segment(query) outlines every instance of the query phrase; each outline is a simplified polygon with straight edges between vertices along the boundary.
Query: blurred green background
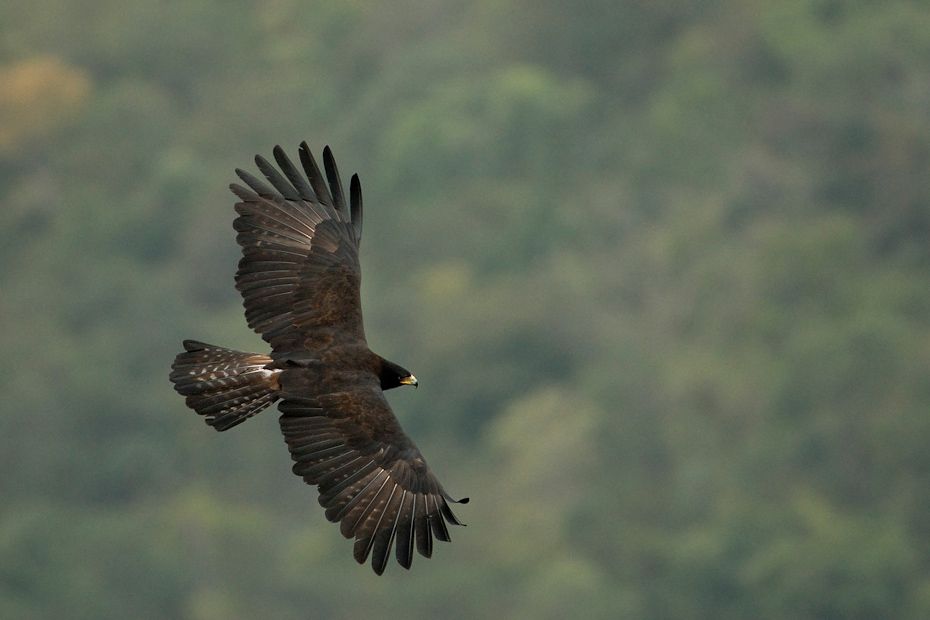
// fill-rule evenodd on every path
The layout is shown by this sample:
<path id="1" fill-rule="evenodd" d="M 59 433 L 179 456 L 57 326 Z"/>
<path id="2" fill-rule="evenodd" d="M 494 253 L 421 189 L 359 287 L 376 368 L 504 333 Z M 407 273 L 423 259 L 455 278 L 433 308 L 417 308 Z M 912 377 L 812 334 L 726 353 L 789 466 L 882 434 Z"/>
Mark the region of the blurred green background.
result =
<path id="1" fill-rule="evenodd" d="M 6 0 L 0 6 L 0 503 L 0 618 L 412 618 L 857 619 L 930 617 L 930 15 L 926 2 L 717 0 L 701 1 L 401 0 L 397 2 Z M 305 137 L 317 151 L 331 143 L 345 175 L 360 172 L 366 195 L 363 298 L 371 348 L 415 371 L 422 389 L 391 392 L 394 409 L 452 495 L 473 497 L 458 513 L 469 525 L 407 573 L 393 563 L 381 579 L 351 560 L 351 545 L 324 519 L 314 491 L 293 475 L 273 410 L 222 435 L 207 428 L 170 389 L 167 370 L 184 337 L 260 352 L 266 345 L 246 327 L 232 279 L 239 253 L 231 226 L 233 169 L 280 142 L 292 155 Z"/>

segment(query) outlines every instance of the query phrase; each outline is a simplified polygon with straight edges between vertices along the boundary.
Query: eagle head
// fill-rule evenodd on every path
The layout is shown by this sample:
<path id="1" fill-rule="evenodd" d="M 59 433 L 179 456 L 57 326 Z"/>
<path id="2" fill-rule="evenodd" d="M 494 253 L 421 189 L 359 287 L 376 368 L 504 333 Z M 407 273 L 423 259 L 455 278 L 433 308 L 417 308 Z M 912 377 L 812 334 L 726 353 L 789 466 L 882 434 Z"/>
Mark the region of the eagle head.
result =
<path id="1" fill-rule="evenodd" d="M 405 385 L 418 386 L 418 382 L 415 376 L 411 372 L 397 364 L 381 358 L 381 362 L 379 374 L 380 383 L 382 390 L 387 390 Z"/>

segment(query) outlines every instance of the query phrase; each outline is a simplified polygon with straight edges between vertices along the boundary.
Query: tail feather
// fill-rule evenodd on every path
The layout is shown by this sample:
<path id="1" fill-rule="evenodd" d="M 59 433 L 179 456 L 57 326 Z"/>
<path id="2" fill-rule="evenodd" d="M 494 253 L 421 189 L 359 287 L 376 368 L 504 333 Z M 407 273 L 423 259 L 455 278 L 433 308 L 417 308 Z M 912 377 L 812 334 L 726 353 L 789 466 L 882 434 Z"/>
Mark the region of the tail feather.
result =
<path id="1" fill-rule="evenodd" d="M 269 356 L 232 350 L 191 340 L 185 340 L 183 344 L 185 351 L 177 356 L 172 366 L 170 377 L 176 391 L 185 397 L 187 405 L 205 418 L 206 423 L 219 431 L 227 430 L 263 410 L 278 399 L 280 390 L 278 379 L 281 370 L 266 368 L 273 361 Z"/>

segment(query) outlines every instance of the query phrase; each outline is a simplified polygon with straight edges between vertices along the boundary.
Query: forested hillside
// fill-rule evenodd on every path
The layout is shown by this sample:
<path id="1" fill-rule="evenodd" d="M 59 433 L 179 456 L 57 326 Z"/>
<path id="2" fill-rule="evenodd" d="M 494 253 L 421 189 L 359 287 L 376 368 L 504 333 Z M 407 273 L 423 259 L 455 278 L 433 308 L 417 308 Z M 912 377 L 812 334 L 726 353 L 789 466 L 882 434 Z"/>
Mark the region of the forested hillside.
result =
<path id="1" fill-rule="evenodd" d="M 764 0 L 399 2 L 7 0 L 0 5 L 0 590 L 1 618 L 408 618 L 855 619 L 930 618 L 930 9 L 917 1 Z M 357 170 L 366 192 L 363 303 L 370 346 L 416 373 L 421 389 L 392 391 L 389 401 L 451 494 L 473 498 L 456 512 L 467 524 L 408 573 L 393 563 L 381 579 L 352 561 L 351 546 L 324 518 L 314 491 L 293 474 L 274 410 L 226 433 L 213 433 L 173 392 L 166 376 L 183 337 L 259 352 L 267 346 L 246 327 L 232 279 L 239 253 L 232 228 L 234 170 L 281 143 L 292 155 L 303 138 L 317 151 L 331 144 L 345 178 Z"/>

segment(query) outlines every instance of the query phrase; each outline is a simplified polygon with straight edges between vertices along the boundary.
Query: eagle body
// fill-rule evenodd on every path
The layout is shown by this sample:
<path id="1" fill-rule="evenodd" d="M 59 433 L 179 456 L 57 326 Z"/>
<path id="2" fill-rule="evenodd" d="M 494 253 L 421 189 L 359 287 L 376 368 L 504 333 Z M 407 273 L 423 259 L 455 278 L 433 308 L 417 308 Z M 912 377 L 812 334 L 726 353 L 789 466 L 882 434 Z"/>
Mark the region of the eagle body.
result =
<path id="1" fill-rule="evenodd" d="M 353 557 L 362 564 L 370 557 L 375 573 L 383 573 L 393 548 L 398 563 L 409 569 L 415 547 L 422 556 L 431 557 L 433 539 L 450 540 L 447 524 L 461 525 L 448 505 L 454 501 L 443 489 L 413 441 L 405 434 L 382 393 L 386 390 L 418 383 L 410 371 L 372 352 L 366 342 L 361 313 L 359 250 L 362 227 L 362 194 L 358 175 L 353 175 L 347 196 L 329 146 L 323 152 L 325 179 L 305 142 L 299 148 L 302 173 L 278 146 L 273 151 L 278 168 L 259 155 L 254 160 L 268 183 L 245 171 L 235 171 L 245 185 L 230 185 L 237 198 L 234 226 L 242 253 L 235 284 L 243 297 L 247 323 L 270 344 L 271 354 L 248 353 L 186 339 L 169 377 L 188 405 L 218 431 L 229 430 L 278 401 L 281 429 L 294 463 L 293 472 L 319 489 L 319 501 L 328 520 L 339 523 L 342 535 L 355 539 Z"/>

